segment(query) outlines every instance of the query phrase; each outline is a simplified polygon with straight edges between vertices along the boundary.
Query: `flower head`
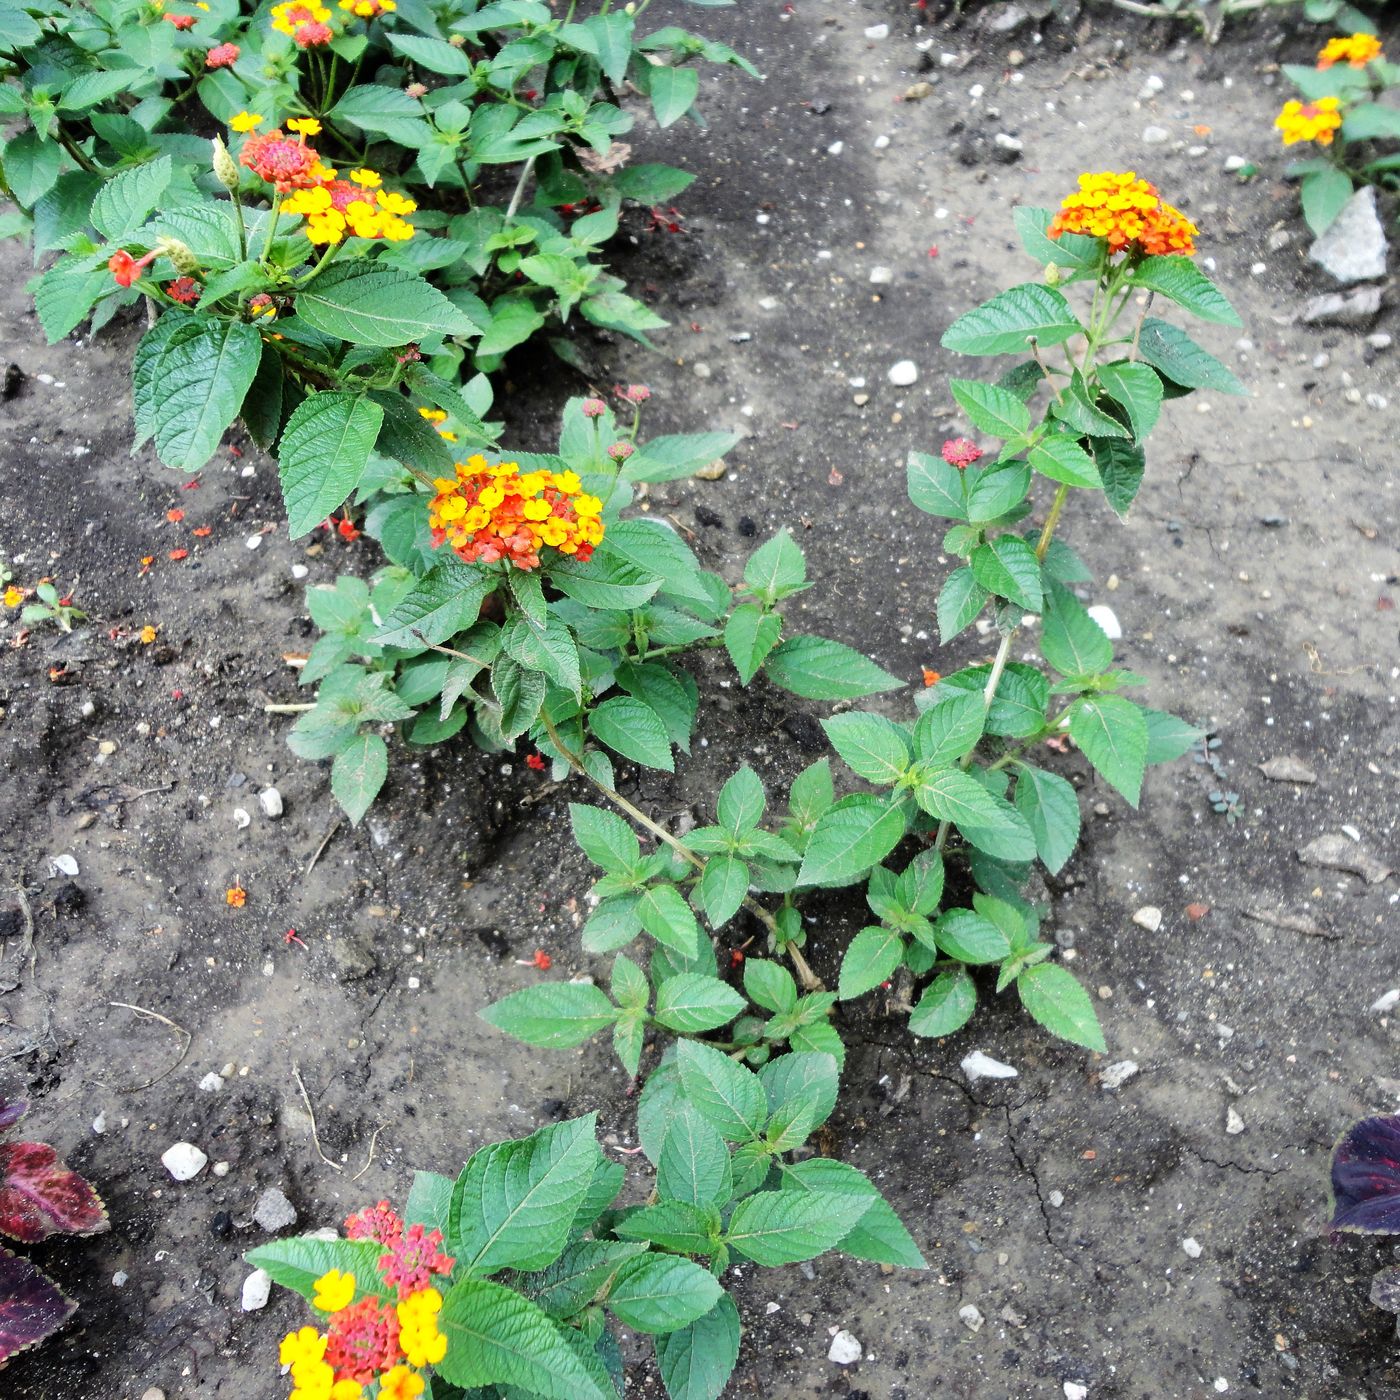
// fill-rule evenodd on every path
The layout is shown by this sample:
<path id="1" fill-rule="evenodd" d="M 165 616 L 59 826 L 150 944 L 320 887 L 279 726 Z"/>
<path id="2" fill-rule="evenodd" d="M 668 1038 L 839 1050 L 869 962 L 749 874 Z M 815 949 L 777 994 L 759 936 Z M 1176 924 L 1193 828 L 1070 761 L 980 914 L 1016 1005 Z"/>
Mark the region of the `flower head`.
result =
<path id="1" fill-rule="evenodd" d="M 534 771 L 543 771 L 546 767 L 546 761 L 539 753 L 532 753 L 527 755 L 525 760 L 527 767 Z"/>
<path id="2" fill-rule="evenodd" d="M 329 25 L 316 21 L 298 25 L 294 35 L 294 42 L 302 49 L 324 46 L 330 43 L 334 37 L 334 32 Z"/>
<path id="3" fill-rule="evenodd" d="M 614 461 L 619 462 L 625 461 L 633 455 L 636 449 L 632 443 L 621 441 L 609 446 L 607 455 Z"/>
<path id="4" fill-rule="evenodd" d="M 271 185 L 281 194 L 308 189 L 318 184 L 320 162 L 317 153 L 301 139 L 294 140 L 284 135 L 279 127 L 264 134 L 251 136 L 244 144 L 239 156 L 240 163 Z"/>
<path id="5" fill-rule="evenodd" d="M 312 41 L 317 43 L 328 42 L 333 35 L 327 23 L 331 17 L 331 11 L 317 0 L 285 0 L 285 3 L 276 4 L 271 11 L 271 26 L 273 30 L 290 37 L 303 48 L 307 46 L 302 37 L 303 30 L 314 25 L 317 37 Z M 319 30 L 326 30 L 325 40 L 319 38 Z"/>
<path id="6" fill-rule="evenodd" d="M 191 15 L 179 15 L 166 13 L 161 17 L 171 24 L 177 30 L 191 30 L 196 22 L 196 17 Z"/>
<path id="7" fill-rule="evenodd" d="M 313 1306 L 322 1311 L 333 1314 L 344 1310 L 353 1300 L 356 1289 L 355 1275 L 336 1269 L 331 1269 L 316 1280 Z"/>
<path id="8" fill-rule="evenodd" d="M 1303 142 L 1313 142 L 1323 145 L 1331 145 L 1335 132 L 1343 125 L 1339 100 L 1334 97 L 1324 97 L 1313 103 L 1301 103 L 1296 100 L 1287 101 L 1273 124 L 1281 132 L 1283 144 L 1287 146 Z"/>
<path id="9" fill-rule="evenodd" d="M 397 7 L 395 0 L 338 0 L 339 8 L 360 18 L 371 20 L 384 14 L 394 12 Z"/>
<path id="10" fill-rule="evenodd" d="M 1363 68 L 1373 60 L 1382 56 L 1382 42 L 1372 34 L 1355 33 L 1346 37 L 1335 37 L 1327 42 L 1317 56 L 1317 68 L 1327 69 L 1343 61 L 1353 68 Z"/>
<path id="11" fill-rule="evenodd" d="M 372 1239 L 387 1247 L 394 1246 L 402 1236 L 405 1223 L 392 1208 L 387 1200 L 382 1200 L 372 1207 L 367 1207 L 349 1216 L 345 1221 L 346 1235 L 350 1240 Z"/>
<path id="12" fill-rule="evenodd" d="M 3 595 L 4 606 L 11 608 L 18 607 L 25 599 L 26 595 L 25 591 L 13 585 L 9 585 L 5 589 Z"/>
<path id="13" fill-rule="evenodd" d="M 333 1368 L 336 1375 L 366 1385 L 379 1373 L 397 1365 L 403 1358 L 399 1343 L 400 1324 L 394 1306 L 380 1302 L 375 1296 L 369 1296 L 333 1315 L 328 1326 L 326 1360 Z"/>
<path id="14" fill-rule="evenodd" d="M 429 505 L 434 548 L 446 542 L 465 562 L 493 564 L 503 561 L 526 571 L 540 566 L 540 550 L 548 546 L 586 562 L 604 532 L 599 498 L 582 493 L 577 474 L 534 471 L 521 475 L 517 463 L 489 464 L 479 454 L 455 466 L 455 478 L 437 478 L 437 493 Z"/>
<path id="15" fill-rule="evenodd" d="M 944 440 L 941 452 L 944 461 L 962 471 L 976 462 L 985 454 L 978 446 L 965 437 Z"/>
<path id="16" fill-rule="evenodd" d="M 230 67 L 238 60 L 241 51 L 238 45 L 226 42 L 207 50 L 205 61 L 207 68 L 212 69 Z"/>
<path id="17" fill-rule="evenodd" d="M 442 1295 L 434 1288 L 428 1287 L 409 1294 L 397 1304 L 397 1314 L 400 1325 L 400 1346 L 411 1365 L 421 1367 L 441 1363 L 447 1351 L 447 1337 L 439 1330 L 437 1318 L 442 1306 Z"/>
<path id="18" fill-rule="evenodd" d="M 649 400 L 652 395 L 651 389 L 647 386 L 639 384 L 633 384 L 625 387 L 619 386 L 616 391 L 619 398 L 633 405 L 640 405 Z"/>
<path id="19" fill-rule="evenodd" d="M 585 418 L 599 418 L 607 411 L 607 407 L 603 400 L 596 398 L 589 398 L 584 400 L 581 406 L 581 412 Z"/>
<path id="20" fill-rule="evenodd" d="M 1175 252 L 1189 255 L 1194 252 L 1193 239 L 1198 230 L 1180 211 L 1163 202 L 1154 186 L 1130 171 L 1125 173 L 1108 172 L 1086 173 L 1079 177 L 1078 190 L 1065 198 L 1046 231 L 1053 240 L 1068 232 L 1106 239 L 1111 255 L 1126 251 L 1154 253 Z"/>
<path id="21" fill-rule="evenodd" d="M 158 634 L 158 628 L 150 624 L 143 626 L 139 634 L 139 640 L 142 645 L 149 645 L 155 642 Z"/>
<path id="22" fill-rule="evenodd" d="M 389 241 L 403 241 L 413 237 L 416 229 L 402 216 L 416 211 L 416 202 L 396 193 L 366 187 L 366 177 L 380 178 L 375 172 L 364 170 L 353 172 L 357 182 L 344 180 L 322 167 L 318 181 L 292 195 L 281 205 L 284 211 L 301 215 L 307 219 L 306 236 L 314 244 L 335 244 L 348 236 Z"/>
<path id="23" fill-rule="evenodd" d="M 320 121 L 313 117 L 289 119 L 286 123 L 288 129 L 304 137 L 320 134 L 322 129 Z"/>
<path id="24" fill-rule="evenodd" d="M 387 1254 L 381 1256 L 377 1263 L 386 1283 L 396 1288 L 401 1299 L 427 1287 L 434 1275 L 446 1275 L 451 1273 L 455 1260 L 441 1252 L 442 1234 L 435 1229 L 428 1232 L 421 1223 L 409 1226 L 401 1238 L 391 1245 Z"/>
<path id="25" fill-rule="evenodd" d="M 379 1400 L 415 1400 L 424 1393 L 425 1385 L 421 1377 L 405 1366 L 396 1366 L 382 1377 L 380 1383 Z"/>
<path id="26" fill-rule="evenodd" d="M 141 274 L 159 255 L 158 250 L 151 250 L 139 259 L 134 259 L 126 250 L 120 250 L 109 258 L 107 265 L 118 285 L 129 288 L 140 278 Z"/>
<path id="27" fill-rule="evenodd" d="M 194 305 L 199 301 L 202 291 L 199 283 L 189 276 L 182 276 L 166 284 L 165 291 L 172 299 L 187 305 Z"/>
<path id="28" fill-rule="evenodd" d="M 240 884 L 227 888 L 225 897 L 227 906 L 235 908 L 242 908 L 246 905 L 247 892 Z"/>
<path id="29" fill-rule="evenodd" d="M 243 134 L 253 131 L 264 119 L 261 115 L 242 110 L 230 119 L 229 125 L 232 131 Z"/>
<path id="30" fill-rule="evenodd" d="M 288 1333 L 282 1341 L 279 1352 L 279 1359 L 282 1365 L 295 1368 L 308 1362 L 319 1362 L 323 1360 L 328 1339 L 313 1327 L 305 1326 L 297 1331 Z"/>

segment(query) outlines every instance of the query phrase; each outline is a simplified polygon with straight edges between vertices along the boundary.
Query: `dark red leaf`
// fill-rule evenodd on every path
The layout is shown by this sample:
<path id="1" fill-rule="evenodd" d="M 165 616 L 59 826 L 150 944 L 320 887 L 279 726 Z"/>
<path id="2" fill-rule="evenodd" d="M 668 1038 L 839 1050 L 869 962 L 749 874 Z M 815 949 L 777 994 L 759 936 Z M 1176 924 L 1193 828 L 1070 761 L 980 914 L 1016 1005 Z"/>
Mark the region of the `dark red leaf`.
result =
<path id="1" fill-rule="evenodd" d="M 49 1277 L 27 1260 L 0 1248 L 0 1369 L 14 1355 L 41 1342 L 65 1323 L 76 1310 L 76 1304 L 65 1296 Z"/>
<path id="2" fill-rule="evenodd" d="M 28 1109 L 28 1102 L 20 1101 L 11 1102 L 0 1098 L 0 1129 L 4 1129 L 12 1126 L 24 1116 Z"/>
<path id="3" fill-rule="evenodd" d="M 109 1225 L 104 1205 L 88 1181 L 60 1161 L 55 1150 L 46 1143 L 21 1142 L 0 1145 L 0 1233 L 27 1243 L 38 1242 L 55 1233 L 88 1234 L 105 1231 Z"/>

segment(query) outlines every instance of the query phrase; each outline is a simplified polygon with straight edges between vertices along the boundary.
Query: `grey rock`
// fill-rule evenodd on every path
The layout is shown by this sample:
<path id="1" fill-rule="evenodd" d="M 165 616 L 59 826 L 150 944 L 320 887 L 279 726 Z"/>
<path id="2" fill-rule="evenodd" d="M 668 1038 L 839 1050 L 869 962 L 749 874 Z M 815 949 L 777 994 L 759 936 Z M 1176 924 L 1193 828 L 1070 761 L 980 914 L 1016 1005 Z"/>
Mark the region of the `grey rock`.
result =
<path id="1" fill-rule="evenodd" d="M 372 937 L 364 931 L 334 938 L 332 942 L 332 954 L 341 980 L 347 982 L 370 976 L 378 967 L 378 962 L 372 948 Z"/>
<path id="2" fill-rule="evenodd" d="M 1142 134 L 1142 142 L 1149 145 L 1164 144 L 1170 140 L 1170 131 L 1160 126 L 1152 125 L 1145 128 Z"/>
<path id="3" fill-rule="evenodd" d="M 253 1211 L 253 1221 L 268 1233 L 273 1234 L 296 1225 L 298 1216 L 296 1210 L 281 1188 L 271 1187 L 263 1191 Z"/>
<path id="4" fill-rule="evenodd" d="M 1100 1076 L 1100 1086 L 1107 1090 L 1118 1090 L 1129 1080 L 1139 1073 L 1139 1064 L 1132 1060 L 1122 1060 L 1106 1066 Z"/>
<path id="5" fill-rule="evenodd" d="M 850 1365 L 861 1360 L 863 1353 L 863 1347 L 859 1340 L 849 1331 L 843 1329 L 835 1333 L 829 1346 L 828 1359 L 838 1365 Z"/>
<path id="6" fill-rule="evenodd" d="M 1327 293 L 1311 298 L 1304 307 L 1298 319 L 1307 324 L 1329 324 L 1354 327 L 1365 327 L 1379 314 L 1381 307 L 1381 289 L 1376 286 L 1364 286 L 1347 293 Z"/>
<path id="7" fill-rule="evenodd" d="M 1385 880 L 1393 871 L 1371 855 L 1341 832 L 1323 834 L 1296 852 L 1298 858 L 1306 864 L 1358 874 L 1372 885 Z"/>
<path id="8" fill-rule="evenodd" d="M 1006 3 L 987 7 L 983 12 L 982 27 L 993 34 L 1010 34 L 1032 22 L 1034 16 L 1019 4 L 1013 3 Z"/>
<path id="9" fill-rule="evenodd" d="M 1333 224 L 1316 239 L 1309 251 L 1309 257 L 1338 281 L 1346 284 L 1380 278 L 1385 275 L 1388 245 L 1377 209 L 1375 186 L 1366 185 L 1352 195 Z"/>
<path id="10" fill-rule="evenodd" d="M 1270 780 L 1307 784 L 1316 784 L 1318 775 L 1302 760 L 1294 756 L 1278 754 L 1259 766 L 1261 773 Z"/>

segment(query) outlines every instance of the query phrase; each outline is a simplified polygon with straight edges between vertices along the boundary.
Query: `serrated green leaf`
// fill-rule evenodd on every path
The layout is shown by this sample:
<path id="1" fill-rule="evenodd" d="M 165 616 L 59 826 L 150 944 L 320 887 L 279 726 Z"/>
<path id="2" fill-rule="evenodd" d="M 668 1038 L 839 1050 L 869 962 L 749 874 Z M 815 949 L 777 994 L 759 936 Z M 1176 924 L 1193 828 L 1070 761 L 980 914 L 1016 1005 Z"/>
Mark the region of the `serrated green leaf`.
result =
<path id="1" fill-rule="evenodd" d="M 1113 661 L 1113 645 L 1106 633 L 1068 589 L 1058 585 L 1051 588 L 1043 618 L 1042 653 L 1049 664 L 1066 677 L 1092 676 L 1106 669 Z"/>
<path id="2" fill-rule="evenodd" d="M 843 1000 L 853 999 L 878 986 L 893 974 L 903 959 L 904 943 L 899 934 L 884 926 L 869 926 L 861 930 L 848 946 L 842 960 L 839 976 L 838 996 Z"/>
<path id="3" fill-rule="evenodd" d="M 940 638 L 945 645 L 967 627 L 978 616 L 991 594 L 977 580 L 969 567 L 959 567 L 948 576 L 939 595 L 937 606 L 937 616 Z"/>
<path id="4" fill-rule="evenodd" d="M 335 756 L 331 773 L 331 792 L 354 825 L 358 824 L 380 790 L 387 776 L 388 754 L 384 740 L 377 735 L 361 733 Z"/>
<path id="5" fill-rule="evenodd" d="M 925 710 L 916 724 L 914 732 L 914 749 L 919 762 L 938 767 L 945 766 L 962 758 L 974 748 L 983 734 L 988 714 L 988 709 L 984 696 L 975 691 L 950 694 Z"/>
<path id="6" fill-rule="evenodd" d="M 763 601 L 771 603 L 806 586 L 806 564 L 802 551 L 795 542 L 789 529 L 784 528 L 751 555 L 745 567 L 744 579 L 749 588 Z"/>
<path id="7" fill-rule="evenodd" d="M 1241 324 L 1239 318 L 1225 297 L 1188 256 L 1175 254 L 1145 257 L 1132 270 L 1132 285 L 1165 296 L 1201 319 L 1218 324 L 1237 326 Z"/>
<path id="8" fill-rule="evenodd" d="M 652 66 L 649 73 L 649 87 L 652 106 L 658 125 L 664 129 L 684 115 L 694 105 L 699 89 L 699 75 L 696 69 L 685 67 Z"/>
<path id="9" fill-rule="evenodd" d="M 751 873 L 747 864 L 737 857 L 721 854 L 710 857 L 707 861 L 699 883 L 698 890 L 701 906 L 712 929 L 719 930 L 732 918 L 741 906 L 751 880 Z"/>
<path id="10" fill-rule="evenodd" d="M 763 670 L 773 683 L 803 698 L 818 700 L 852 699 L 903 687 L 903 682 L 857 651 L 838 642 L 811 636 L 798 636 L 783 642 L 767 657 Z"/>
<path id="11" fill-rule="evenodd" d="M 1091 439 L 1090 446 L 1101 477 L 1106 500 L 1120 518 L 1125 518 L 1139 490 L 1145 470 L 1145 454 L 1141 446 L 1118 439 Z"/>
<path id="12" fill-rule="evenodd" d="M 354 492 L 363 475 L 383 421 L 383 408 L 360 395 L 339 390 L 310 394 L 295 408 L 282 434 L 279 455 L 279 476 L 292 539 L 306 534 L 320 524 Z M 164 372 L 165 360 L 163 356 L 156 374 Z"/>
<path id="13" fill-rule="evenodd" d="M 1149 365 L 1123 360 L 1100 366 L 1098 370 L 1099 380 L 1109 395 L 1127 410 L 1135 439 L 1142 440 L 1148 436 L 1158 421 L 1163 394 L 1161 379 Z"/>
<path id="14" fill-rule="evenodd" d="M 782 628 L 782 618 L 774 613 L 765 613 L 759 605 L 749 603 L 736 608 L 727 621 L 723 633 L 725 646 L 744 686 L 749 683 L 778 642 Z"/>
<path id="15" fill-rule="evenodd" d="M 897 782 L 910 765 L 912 754 L 909 737 L 902 727 L 882 716 L 858 712 L 847 712 L 822 721 L 822 725 L 837 752 L 850 768 L 860 776 L 877 785 L 890 786 Z"/>
<path id="16" fill-rule="evenodd" d="M 1024 1007 L 1035 1020 L 1059 1037 L 1102 1054 L 1107 1048 L 1093 1003 L 1086 991 L 1065 968 L 1057 964 L 1045 962 L 1027 968 L 1016 979 L 1017 990 Z"/>
<path id="17" fill-rule="evenodd" d="M 528 1044 L 548 1048 L 567 1048 L 578 1044 L 611 1025 L 618 1017 L 619 1011 L 598 988 L 587 983 L 554 982 L 544 983 L 515 992 L 477 1013 L 491 1025 Z"/>
<path id="18" fill-rule="evenodd" d="M 244 1257 L 252 1265 L 265 1271 L 281 1286 L 293 1290 L 309 1301 L 315 1295 L 317 1281 L 333 1268 L 355 1276 L 356 1285 L 353 1301 L 357 1302 L 366 1297 L 386 1298 L 392 1295 L 375 1264 L 384 1251 L 381 1245 L 371 1240 L 328 1240 L 305 1236 L 273 1241 L 248 1251 Z"/>
<path id="19" fill-rule="evenodd" d="M 716 1029 L 734 1020 L 745 1007 L 745 999 L 720 979 L 692 973 L 683 973 L 662 982 L 657 988 L 655 1018 L 660 1024 L 680 1034 L 695 1034 Z"/>
<path id="20" fill-rule="evenodd" d="M 1183 755 L 1204 736 L 1205 732 L 1170 714 L 1145 707 L 1140 707 L 1146 724 L 1148 737 L 1146 764 L 1153 765 L 1170 761 Z"/>
<path id="21" fill-rule="evenodd" d="M 571 803 L 569 808 L 573 833 L 579 846 L 594 863 L 610 873 L 628 873 L 635 869 L 641 862 L 640 842 L 633 830 L 621 817 L 600 807 Z"/>
<path id="22" fill-rule="evenodd" d="M 1066 299 L 1052 288 L 1038 284 L 1024 284 L 1006 290 L 960 317 L 945 332 L 940 342 L 944 348 L 970 355 L 999 355 L 1024 351 L 1029 341 L 1034 340 L 1041 348 L 1057 345 L 1084 330 Z"/>
<path id="23" fill-rule="evenodd" d="M 967 520 L 966 501 L 966 490 L 963 473 L 941 458 L 918 452 L 910 452 L 907 468 L 907 490 L 913 504 L 919 509 L 936 517 L 962 521 Z"/>
<path id="24" fill-rule="evenodd" d="M 741 1330 L 737 1308 L 726 1292 L 711 1311 L 688 1326 L 655 1338 L 656 1358 L 669 1400 L 719 1400 L 738 1359 Z"/>
<path id="25" fill-rule="evenodd" d="M 735 1209 L 723 1239 L 737 1253 L 767 1268 L 807 1261 L 834 1247 L 854 1229 L 870 1206 L 870 1201 L 855 1195 L 828 1191 L 760 1191 L 741 1201 Z"/>
<path id="26" fill-rule="evenodd" d="M 1015 805 L 1030 826 L 1040 859 L 1052 873 L 1058 873 L 1072 855 L 1079 838 L 1081 817 L 1077 797 L 1073 786 L 1061 776 L 1025 765 L 1018 770 Z"/>
<path id="27" fill-rule="evenodd" d="M 830 809 L 820 817 L 807 844 L 798 878 L 798 885 L 838 885 L 852 882 L 886 857 L 904 836 L 907 829 L 908 813 L 905 803 L 870 796 Z"/>
<path id="28" fill-rule="evenodd" d="M 1148 743 L 1147 727 L 1141 709 L 1119 695 L 1084 696 L 1070 708 L 1069 733 L 1100 775 L 1134 807 L 1138 805 L 1145 768 Z"/>
<path id="29" fill-rule="evenodd" d="M 430 335 L 471 336 L 480 334 L 479 326 L 418 274 L 376 262 L 335 262 L 299 290 L 296 303 L 298 317 L 318 331 L 355 344 L 390 348 L 405 345 Z"/>
<path id="30" fill-rule="evenodd" d="M 666 1250 L 686 1254 L 707 1254 L 711 1247 L 711 1223 L 715 1218 L 712 1213 L 686 1201 L 665 1200 L 627 1215 L 615 1226 L 615 1232 L 624 1239 L 656 1243 Z"/>
<path id="31" fill-rule="evenodd" d="M 1344 171 L 1328 163 L 1323 168 L 1305 175 L 1300 184 L 1300 199 L 1305 221 L 1313 234 L 1319 238 L 1335 222 L 1354 193 L 1351 177 Z M 1352 124 L 1348 115 L 1347 124 Z"/>
<path id="32" fill-rule="evenodd" d="M 192 473 L 205 465 L 217 450 L 224 432 L 237 416 L 244 398 L 255 377 L 263 348 L 258 332 L 246 323 L 195 317 L 181 323 L 163 343 L 151 374 L 160 394 L 152 408 L 151 421 L 157 452 L 163 464 Z"/>
<path id="33" fill-rule="evenodd" d="M 683 1039 L 677 1047 L 677 1064 L 681 1085 L 687 1100 L 728 1141 L 748 1141 L 761 1133 L 769 1115 L 765 1092 L 757 1076 L 711 1046 Z"/>
<path id="34" fill-rule="evenodd" d="M 765 1009 L 778 1014 L 786 1014 L 794 1009 L 798 1000 L 797 986 L 791 974 L 779 964 L 768 959 L 750 958 L 744 962 L 744 988 L 750 999 Z"/>
<path id="35" fill-rule="evenodd" d="M 673 885 L 661 884 L 649 887 L 642 895 L 637 904 L 637 914 L 646 932 L 659 942 L 680 952 L 688 957 L 695 957 L 701 936 L 698 924 L 693 913 L 683 897 Z"/>
<path id="36" fill-rule="evenodd" d="M 661 719 L 648 704 L 632 696 L 621 696 L 604 701 L 593 709 L 588 716 L 589 729 L 593 737 L 623 757 L 650 767 L 670 772 L 674 771 L 674 760 L 671 750 L 671 740 Z"/>
<path id="37" fill-rule="evenodd" d="M 1102 485 L 1099 471 L 1093 459 L 1068 433 L 1052 433 L 1030 448 L 1026 458 L 1033 469 L 1052 480 L 1083 489 L 1095 489 Z"/>
<path id="38" fill-rule="evenodd" d="M 1005 440 L 1013 440 L 1026 433 L 1030 425 L 1030 413 L 1024 401 L 1002 388 L 977 381 L 954 379 L 948 382 L 954 397 L 976 429 Z"/>
<path id="39" fill-rule="evenodd" d="M 1055 238 L 1049 236 L 1048 230 L 1053 218 L 1052 210 L 1018 205 L 1012 212 L 1015 225 L 1025 251 L 1034 260 L 1043 265 L 1053 263 L 1062 272 L 1062 282 L 1096 274 L 1105 254 L 1105 245 L 1103 240 L 1080 234 L 1064 233 Z"/>
<path id="40" fill-rule="evenodd" d="M 991 593 L 1004 597 L 1030 612 L 1039 613 L 1043 605 L 1042 585 L 1040 565 L 1033 548 L 1017 535 L 1004 534 L 973 550 L 970 566 L 977 581 Z"/>
<path id="41" fill-rule="evenodd" d="M 724 784 L 717 800 L 717 818 L 721 826 L 736 834 L 750 831 L 760 822 L 766 807 L 766 798 L 761 780 L 751 767 L 743 765 Z"/>
<path id="42" fill-rule="evenodd" d="M 693 1322 L 713 1308 L 721 1296 L 721 1286 L 709 1271 L 692 1261 L 671 1255 L 648 1252 L 624 1263 L 614 1280 L 605 1305 L 625 1325 L 644 1333 L 668 1333 Z"/>
<path id="43" fill-rule="evenodd" d="M 1138 342 L 1139 357 L 1156 368 L 1169 380 L 1186 388 L 1205 388 L 1228 394 L 1245 395 L 1247 390 L 1229 369 L 1190 339 L 1185 332 L 1157 318 L 1147 316 L 1142 324 Z"/>
<path id="44" fill-rule="evenodd" d="M 782 1189 L 810 1191 L 849 1196 L 867 1202 L 867 1208 L 854 1229 L 837 1244 L 837 1250 L 852 1257 L 904 1268 L 924 1269 L 927 1265 L 910 1235 L 873 1183 L 855 1166 L 829 1158 L 815 1157 L 783 1167 Z"/>
<path id="45" fill-rule="evenodd" d="M 970 521 L 979 526 L 999 519 L 1017 508 L 1024 501 L 1030 486 L 1030 467 L 1025 461 L 1015 460 L 991 464 L 984 469 L 968 468 L 968 491 L 967 510 Z"/>
<path id="46" fill-rule="evenodd" d="M 963 967 L 939 973 L 923 993 L 910 1015 L 909 1026 L 910 1032 L 921 1037 L 936 1038 L 953 1034 L 969 1021 L 976 1008 L 976 989 L 973 980 Z"/>
<path id="47" fill-rule="evenodd" d="M 146 163 L 122 171 L 108 180 L 94 199 L 90 216 L 92 224 L 109 241 L 118 242 L 141 226 L 156 207 L 170 183 L 173 173 L 173 160 L 166 155 Z"/>

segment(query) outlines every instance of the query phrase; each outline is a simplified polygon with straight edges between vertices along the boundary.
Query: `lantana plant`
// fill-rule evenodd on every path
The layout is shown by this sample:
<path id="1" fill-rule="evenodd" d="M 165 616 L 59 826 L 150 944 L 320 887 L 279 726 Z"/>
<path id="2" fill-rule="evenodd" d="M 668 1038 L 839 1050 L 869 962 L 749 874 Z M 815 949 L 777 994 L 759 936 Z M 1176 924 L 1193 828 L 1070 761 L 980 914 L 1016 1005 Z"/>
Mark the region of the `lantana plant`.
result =
<path id="1" fill-rule="evenodd" d="M 625 1386 L 618 1326 L 649 1339 L 670 1400 L 716 1400 L 739 1356 L 738 1310 L 721 1282 L 732 1263 L 773 1267 L 806 1261 L 830 1250 L 893 1267 L 924 1268 L 918 1248 L 873 1184 L 856 1168 L 799 1151 L 836 1102 L 837 1068 L 828 1054 L 791 1055 L 758 1075 L 708 1045 L 683 1044 L 653 1077 L 639 1107 L 640 1144 L 656 1174 L 651 1195 L 622 1205 L 626 1169 L 603 1157 L 592 1114 L 478 1150 L 455 1179 L 418 1171 L 401 1216 L 385 1200 L 348 1218 L 344 1238 L 305 1237 L 260 1245 L 247 1259 L 308 1300 L 318 1321 L 286 1333 L 278 1353 L 297 1400 L 464 1400 L 468 1397 L 550 1397 L 554 1400 L 616 1400 Z"/>
<path id="2" fill-rule="evenodd" d="M 1385 58 L 1381 40 L 1369 31 L 1331 38 L 1318 53 L 1315 66 L 1284 65 L 1283 71 L 1303 98 L 1286 102 L 1275 122 L 1285 147 L 1311 142 L 1322 154 L 1290 165 L 1286 174 L 1299 179 L 1303 214 L 1312 232 L 1320 235 L 1334 222 L 1358 186 L 1368 184 L 1400 189 L 1400 150 L 1387 150 L 1387 145 L 1400 141 L 1400 109 L 1382 100 L 1387 92 L 1400 89 L 1400 67 Z"/>

